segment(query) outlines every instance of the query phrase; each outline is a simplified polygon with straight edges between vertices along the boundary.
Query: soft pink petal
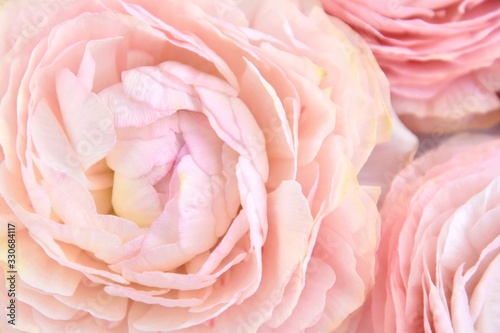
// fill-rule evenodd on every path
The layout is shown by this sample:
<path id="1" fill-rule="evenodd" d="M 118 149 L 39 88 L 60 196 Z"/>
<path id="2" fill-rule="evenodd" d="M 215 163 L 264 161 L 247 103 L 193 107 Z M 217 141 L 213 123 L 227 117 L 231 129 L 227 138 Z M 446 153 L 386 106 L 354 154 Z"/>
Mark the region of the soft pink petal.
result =
<path id="1" fill-rule="evenodd" d="M 114 178 L 113 196 L 112 199 L 114 211 L 119 216 L 133 221 L 139 225 L 144 226 L 148 225 L 160 215 L 162 211 L 160 200 L 156 191 L 146 178 L 129 178 L 116 172 Z"/>
<path id="2" fill-rule="evenodd" d="M 110 168 L 124 176 L 130 178 L 139 178 L 148 174 L 155 166 L 169 165 L 173 165 L 177 156 L 181 144 L 173 131 L 166 129 L 163 136 L 149 140 L 119 140 L 114 147 L 106 157 L 107 164 Z"/>
<path id="3" fill-rule="evenodd" d="M 110 110 L 104 105 L 100 101 L 95 95 L 86 91 L 82 83 L 69 70 L 64 70 L 58 74 L 57 82 L 57 89 L 62 117 L 65 129 L 74 149 L 78 155 L 84 169 L 86 169 L 107 155 L 111 150 L 115 144 L 116 139 L 114 129 L 112 125 L 113 121 Z"/>
<path id="4" fill-rule="evenodd" d="M 32 118 L 32 139 L 35 148 L 41 161 L 56 170 L 62 170 L 83 182 L 84 177 L 80 168 L 80 159 L 78 154 L 73 148 L 54 115 L 47 104 L 43 101 L 41 101 Z"/>
<path id="5" fill-rule="evenodd" d="M 265 145 L 262 141 L 257 138 L 262 137 L 262 133 L 250 111 L 244 103 L 238 98 L 228 96 L 216 91 L 207 88 L 197 87 L 196 90 L 200 97 L 203 103 L 203 112 L 207 117 L 211 126 L 220 138 L 227 144 L 241 155 L 252 161 L 263 181 L 267 180 L 269 169 Z"/>
<path id="6" fill-rule="evenodd" d="M 82 277 L 81 273 L 60 265 L 49 257 L 44 252 L 34 241 L 29 238 L 27 232 L 17 233 L 18 249 L 18 256 L 24 258 L 18 264 L 18 269 L 21 279 L 27 284 L 33 287 L 51 294 L 69 296 L 74 293 Z"/>
<path id="7" fill-rule="evenodd" d="M 180 218 L 178 226 L 179 244 L 183 251 L 190 254 L 202 252 L 209 249 L 216 244 L 217 240 L 215 232 L 215 227 L 217 222 L 212 209 L 213 195 L 211 191 L 206 191 L 205 187 L 210 185 L 210 177 L 200 169 L 194 162 L 192 158 L 188 155 L 181 160 L 178 166 L 177 171 L 180 180 L 179 203 Z"/>
<path id="8" fill-rule="evenodd" d="M 325 307 L 325 299 L 327 294 L 327 290 L 332 287 L 335 282 L 335 274 L 332 268 L 320 260 L 313 257 L 310 261 L 306 275 L 306 282 L 299 299 L 296 307 L 293 308 L 293 311 L 285 322 L 279 326 L 279 330 L 288 331 L 295 330 L 300 331 L 312 326 L 320 319 Z M 276 315 L 273 311 L 273 319 Z"/>

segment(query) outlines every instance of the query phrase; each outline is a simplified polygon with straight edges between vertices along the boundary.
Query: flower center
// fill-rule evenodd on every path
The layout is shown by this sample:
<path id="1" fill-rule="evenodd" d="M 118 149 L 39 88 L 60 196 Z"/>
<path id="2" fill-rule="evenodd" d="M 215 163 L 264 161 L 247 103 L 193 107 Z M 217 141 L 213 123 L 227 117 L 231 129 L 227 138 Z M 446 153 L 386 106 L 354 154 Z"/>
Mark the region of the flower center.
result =
<path id="1" fill-rule="evenodd" d="M 123 81 L 100 92 L 100 97 L 113 113 L 117 140 L 116 144 L 106 158 L 106 163 L 114 172 L 112 196 L 112 206 L 116 215 L 132 221 L 142 227 L 150 227 L 158 220 L 167 220 L 172 232 L 172 242 L 180 241 L 178 231 L 185 227 L 195 227 L 204 230 L 207 247 L 213 246 L 221 235 L 226 231 L 240 206 L 239 199 L 234 193 L 238 193 L 235 169 L 238 154 L 217 136 L 203 110 L 203 104 L 196 92 L 193 80 L 204 74 L 195 73 L 195 69 L 178 63 L 169 62 L 153 67 L 141 67 L 123 73 Z"/>

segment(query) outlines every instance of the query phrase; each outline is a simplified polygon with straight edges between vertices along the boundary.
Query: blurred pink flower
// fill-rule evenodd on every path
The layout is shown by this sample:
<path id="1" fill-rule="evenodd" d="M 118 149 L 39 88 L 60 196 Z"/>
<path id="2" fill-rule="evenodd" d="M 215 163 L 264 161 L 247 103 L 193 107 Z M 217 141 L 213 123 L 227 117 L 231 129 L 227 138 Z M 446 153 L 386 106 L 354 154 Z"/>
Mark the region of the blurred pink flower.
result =
<path id="1" fill-rule="evenodd" d="M 350 316 L 362 305 L 374 281 L 374 254 L 378 239 L 379 216 L 375 206 L 379 188 L 360 186 L 356 178 L 376 144 L 389 140 L 391 111 L 388 83 L 366 44 L 356 43 L 357 35 L 338 19 L 328 18 L 316 1 L 240 1 L 64 0 L 50 1 L 18 0 L 7 3 L 0 14 L 0 144 L 0 209 L 2 256 L 5 251 L 6 223 L 17 224 L 18 273 L 17 330 L 29 332 L 326 332 L 349 325 Z M 9 301 L 2 291 L 1 308 Z M 7 269 L 2 257 L 2 274 Z"/>
<path id="2" fill-rule="evenodd" d="M 361 0 L 350 1 L 322 0 L 325 10 L 332 15 L 341 19 L 355 29 L 368 43 L 391 84 L 393 106 L 403 122 L 412 130 L 418 132 L 446 132 L 455 131 L 465 128 L 484 128 L 500 121 L 500 101 L 497 94 L 500 90 L 500 3 L 496 0 L 463 1 L 455 0 L 424 1 L 392 0 L 375 1 Z"/>
<path id="3" fill-rule="evenodd" d="M 396 177 L 381 209 L 382 227 L 381 245 L 378 252 L 379 266 L 371 303 L 366 310 L 365 324 L 374 323 L 374 332 L 497 332 L 500 327 L 500 175 L 498 167 L 500 163 L 500 138 L 493 136 L 463 134 L 444 142 L 440 147 L 420 157 Z"/>

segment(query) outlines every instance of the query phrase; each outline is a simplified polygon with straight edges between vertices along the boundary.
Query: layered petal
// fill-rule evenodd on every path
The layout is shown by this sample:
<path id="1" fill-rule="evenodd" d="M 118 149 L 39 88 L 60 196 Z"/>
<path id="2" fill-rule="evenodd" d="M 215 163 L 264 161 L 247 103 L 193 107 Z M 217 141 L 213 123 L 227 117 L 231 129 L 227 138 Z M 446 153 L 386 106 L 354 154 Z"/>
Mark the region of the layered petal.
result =
<path id="1" fill-rule="evenodd" d="M 376 2 L 364 1 L 352 1 L 322 0 L 323 6 L 330 15 L 340 18 L 358 32 L 366 40 L 391 83 L 391 93 L 394 107 L 403 122 L 413 131 L 423 133 L 444 132 L 448 133 L 466 129 L 488 128 L 500 121 L 499 79 L 500 75 L 500 7 L 496 1 L 380 1 Z"/>
<path id="2" fill-rule="evenodd" d="M 379 252 L 380 268 L 372 297 L 372 318 L 376 332 L 417 331 L 423 328 L 438 332 L 487 331 L 496 325 L 495 320 L 482 321 L 497 307 L 498 299 L 494 296 L 486 303 L 479 307 L 474 299 L 486 285 L 494 292 L 496 283 L 488 277 L 499 272 L 496 263 L 500 254 L 498 225 L 493 221 L 498 214 L 498 189 L 499 181 L 497 168 L 499 157 L 498 150 L 500 142 L 496 136 L 461 135 L 444 142 L 437 148 L 423 155 L 398 175 L 406 184 L 394 182 L 382 206 L 382 238 Z"/>

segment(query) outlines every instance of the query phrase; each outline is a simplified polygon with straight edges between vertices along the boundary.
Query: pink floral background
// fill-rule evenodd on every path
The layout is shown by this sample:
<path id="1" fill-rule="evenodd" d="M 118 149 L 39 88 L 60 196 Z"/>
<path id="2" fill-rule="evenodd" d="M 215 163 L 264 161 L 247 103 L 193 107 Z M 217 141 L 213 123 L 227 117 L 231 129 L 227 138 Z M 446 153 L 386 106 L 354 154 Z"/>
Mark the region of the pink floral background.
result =
<path id="1" fill-rule="evenodd" d="M 0 0 L 0 267 L 0 333 L 123 333 L 170 332 L 245 333 L 500 332 L 500 2 L 493 0 L 476 1 L 198 0 Z"/>

